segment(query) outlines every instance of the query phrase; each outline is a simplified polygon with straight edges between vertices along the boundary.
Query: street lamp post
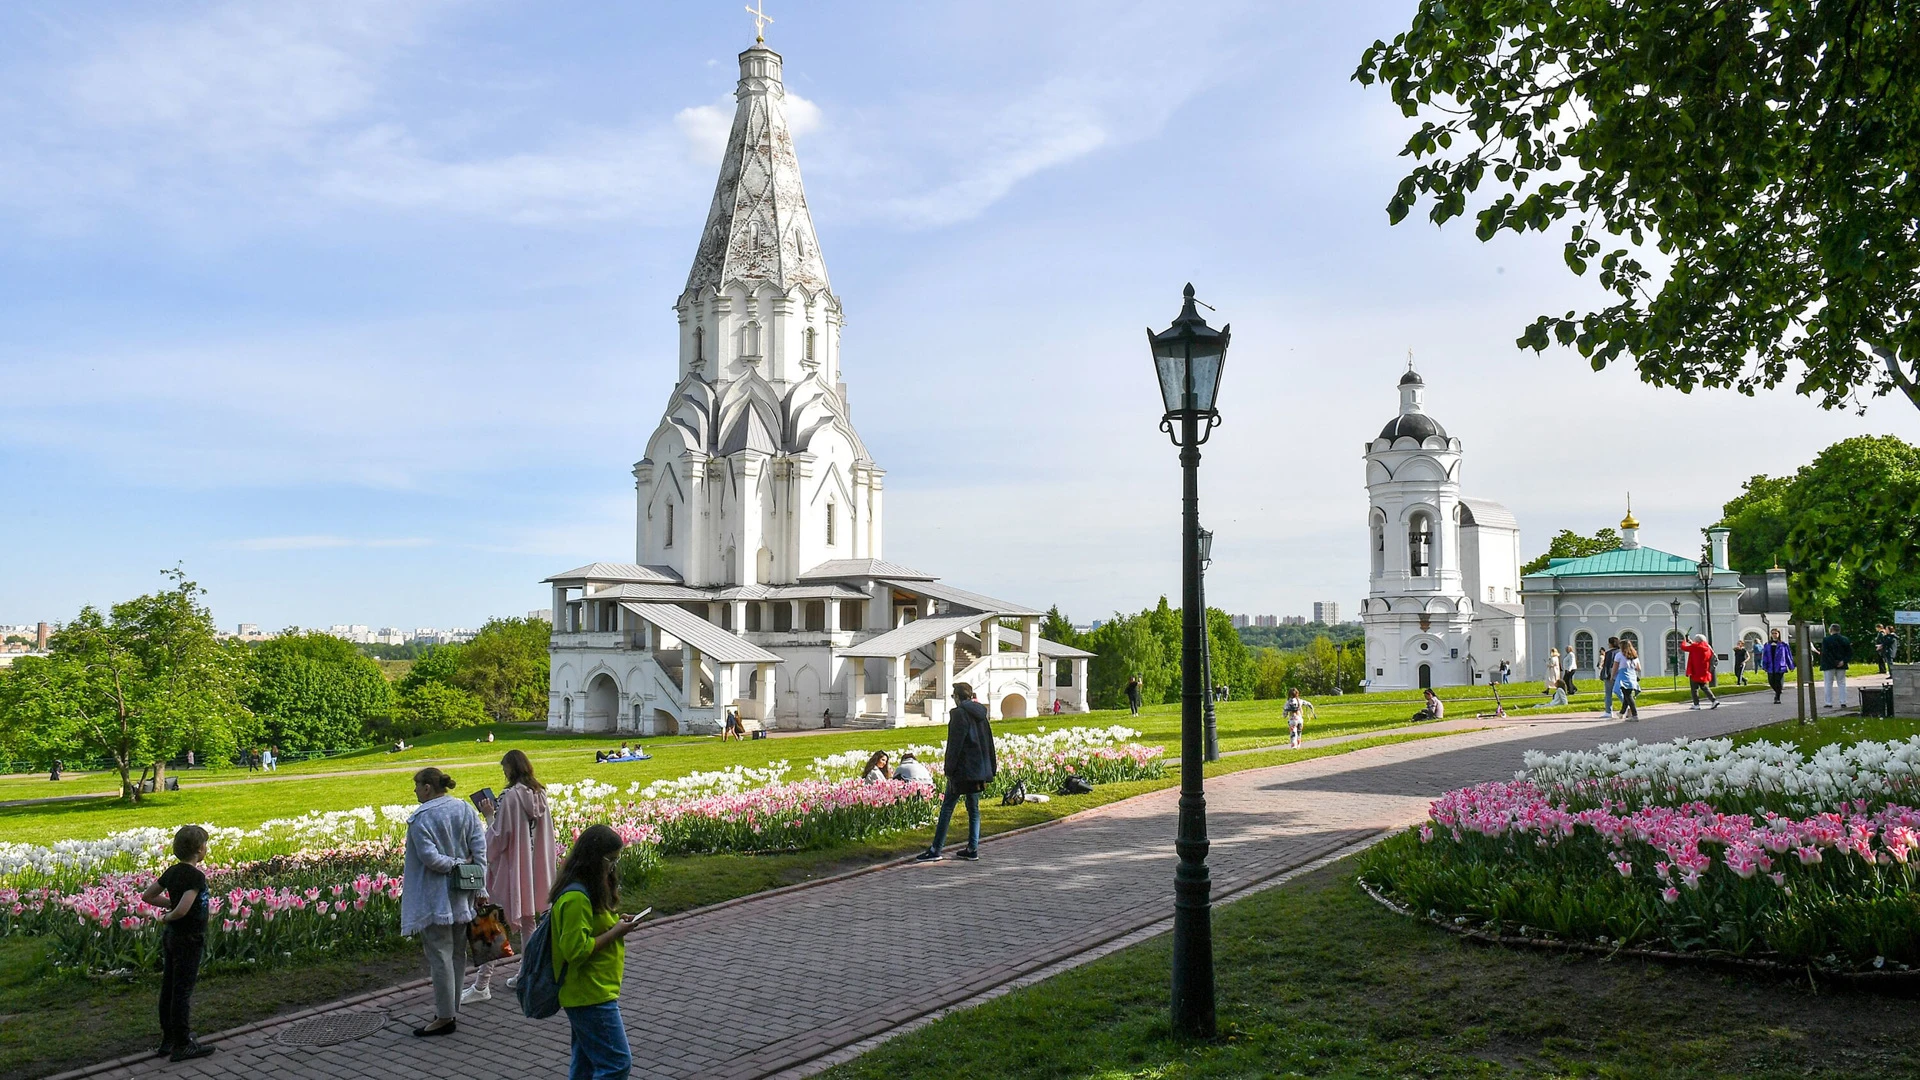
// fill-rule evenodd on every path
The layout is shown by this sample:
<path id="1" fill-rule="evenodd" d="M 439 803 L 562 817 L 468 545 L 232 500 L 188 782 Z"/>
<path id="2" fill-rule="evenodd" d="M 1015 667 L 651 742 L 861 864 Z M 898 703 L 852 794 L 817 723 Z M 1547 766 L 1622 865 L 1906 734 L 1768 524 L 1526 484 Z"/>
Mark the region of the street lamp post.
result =
<path id="1" fill-rule="evenodd" d="M 1672 685 L 1673 689 L 1677 690 L 1677 674 L 1678 668 L 1676 663 L 1677 657 L 1675 648 L 1668 648 L 1666 662 L 1669 667 Z M 1669 601 L 1673 622 L 1673 633 L 1676 638 L 1679 634 L 1679 617 L 1681 602 L 1677 597 Z"/>
<path id="2" fill-rule="evenodd" d="M 1181 778 L 1177 833 L 1171 1000 L 1172 1028 L 1177 1035 L 1206 1038 L 1215 1034 L 1215 999 L 1210 917 L 1210 875 L 1205 861 L 1208 850 L 1203 782 L 1204 755 L 1202 681 L 1204 627 L 1197 493 L 1198 451 L 1220 419 L 1215 404 L 1231 327 L 1214 330 L 1197 314 L 1193 286 L 1186 285 L 1183 310 L 1168 329 L 1157 334 L 1149 328 L 1148 338 L 1165 409 L 1160 427 L 1180 449 L 1183 483 L 1182 571 L 1183 575 Z"/>
<path id="3" fill-rule="evenodd" d="M 1213 532 L 1202 528 L 1198 533 L 1200 552 L 1200 599 L 1203 623 L 1202 638 L 1202 668 L 1204 675 L 1204 727 L 1205 761 L 1219 761 L 1219 752 L 1216 721 L 1216 692 L 1211 680 L 1210 629 L 1206 623 L 1205 571 L 1210 567 Z"/>
<path id="4" fill-rule="evenodd" d="M 1711 617 L 1711 588 L 1714 572 L 1712 548 L 1710 544 L 1703 548 L 1702 558 L 1697 565 L 1697 574 L 1701 587 L 1704 630 L 1710 650 L 1715 650 Z M 1718 664 L 1712 664 L 1710 668 L 1710 680 L 1717 682 L 1714 671 Z"/>

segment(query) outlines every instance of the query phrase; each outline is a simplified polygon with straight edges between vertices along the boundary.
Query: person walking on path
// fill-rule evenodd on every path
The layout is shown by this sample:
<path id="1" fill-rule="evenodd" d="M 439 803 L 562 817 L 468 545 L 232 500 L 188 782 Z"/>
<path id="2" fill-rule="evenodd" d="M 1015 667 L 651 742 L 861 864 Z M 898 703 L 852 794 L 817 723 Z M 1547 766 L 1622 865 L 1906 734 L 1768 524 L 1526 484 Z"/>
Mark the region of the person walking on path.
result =
<path id="1" fill-rule="evenodd" d="M 1733 651 L 1733 668 L 1736 679 L 1736 685 L 1746 685 L 1746 663 L 1748 650 L 1745 638 L 1736 641 Z"/>
<path id="2" fill-rule="evenodd" d="M 1620 646 L 1615 673 L 1615 687 L 1620 700 L 1621 716 L 1628 721 L 1638 722 L 1639 718 L 1635 699 L 1640 687 L 1642 665 L 1635 647 L 1631 642 L 1625 642 Z"/>
<path id="3" fill-rule="evenodd" d="M 916 861 L 928 862 L 941 860 L 946 837 L 956 805 L 964 796 L 969 820 L 969 844 L 958 856 L 969 861 L 977 860 L 980 837 L 980 794 L 997 774 L 997 762 L 988 711 L 975 700 L 974 691 L 968 683 L 960 682 L 953 685 L 954 708 L 950 712 L 944 766 L 946 789 L 930 849 L 916 857 Z"/>
<path id="4" fill-rule="evenodd" d="M 595 823 L 582 831 L 561 867 L 551 895 L 551 948 L 555 977 L 559 984 L 559 1003 L 566 1012 L 571 1031 L 570 1080 L 627 1080 L 631 1071 L 631 1052 L 619 1006 L 624 970 L 625 940 L 647 912 L 624 920 L 617 915 L 619 876 L 617 866 L 623 842 L 610 826 Z"/>
<path id="5" fill-rule="evenodd" d="M 486 819 L 486 898 L 501 909 L 507 923 L 523 943 L 548 907 L 556 863 L 554 827 L 543 785 L 536 779 L 530 760 L 522 750 L 511 749 L 500 762 L 506 784 L 497 800 L 487 801 L 479 808 Z M 473 985 L 461 994 L 461 1005 L 490 998 L 492 966 L 479 967 Z"/>
<path id="6" fill-rule="evenodd" d="M 1766 673 L 1769 685 L 1774 695 L 1773 704 L 1781 704 L 1785 674 L 1795 669 L 1792 648 L 1783 639 L 1781 629 L 1773 628 L 1767 643 L 1761 647 L 1758 662 L 1761 669 Z"/>
<path id="7" fill-rule="evenodd" d="M 1609 637 L 1605 654 L 1602 659 L 1598 674 L 1605 693 L 1605 718 L 1614 717 L 1614 702 L 1616 695 L 1616 677 L 1620 656 L 1620 639 L 1616 637 Z"/>
<path id="8" fill-rule="evenodd" d="M 1847 668 L 1852 660 L 1852 645 L 1849 639 L 1842 634 L 1839 624 L 1829 624 L 1819 647 L 1820 657 L 1819 663 L 1824 678 L 1825 707 L 1829 709 L 1844 708 L 1847 703 L 1847 689 L 1846 684 Z M 1836 684 L 1838 688 L 1838 701 L 1835 695 Z"/>
<path id="9" fill-rule="evenodd" d="M 1142 705 L 1142 686 L 1140 677 L 1136 674 L 1126 683 L 1125 694 L 1130 710 L 1131 716 L 1135 717 L 1139 715 Z"/>
<path id="10" fill-rule="evenodd" d="M 1883 674 L 1890 672 L 1891 668 L 1895 663 L 1899 641 L 1892 625 L 1880 626 L 1876 643 L 1877 660 L 1879 672 Z"/>
<path id="11" fill-rule="evenodd" d="M 414 790 L 420 805 L 411 818 L 406 832 L 400 933 L 420 936 L 433 984 L 436 1015 L 431 1022 L 413 1031 L 414 1036 L 450 1035 L 455 1030 L 466 956 L 466 928 L 475 916 L 475 892 L 457 887 L 456 867 L 464 863 L 480 863 L 484 880 L 487 837 L 478 813 L 467 801 L 449 796 L 455 780 L 434 766 L 414 773 Z"/>
<path id="12" fill-rule="evenodd" d="M 1713 707 L 1717 709 L 1720 703 L 1713 692 L 1713 647 L 1707 644 L 1703 635 L 1695 634 L 1686 642 L 1680 645 L 1680 650 L 1685 655 L 1686 673 L 1689 680 L 1692 711 L 1700 709 L 1700 697 L 1703 691 Z"/>
<path id="13" fill-rule="evenodd" d="M 1301 747 L 1306 713 L 1315 713 L 1313 705 L 1301 697 L 1298 688 L 1290 688 L 1289 695 L 1284 707 L 1284 714 L 1289 732 L 1290 746 L 1296 749 Z"/>
<path id="14" fill-rule="evenodd" d="M 164 893 L 165 913 L 161 916 L 162 978 L 158 1007 L 163 1041 L 155 1052 L 177 1062 L 208 1056 L 215 1050 L 197 1042 L 190 1023 L 191 1001 L 204 952 L 210 909 L 207 878 L 199 866 L 207 856 L 208 833 L 198 825 L 185 825 L 176 832 L 171 846 L 177 862 L 148 887 L 141 898 L 151 906 L 160 907 Z"/>
<path id="15" fill-rule="evenodd" d="M 1578 658 L 1571 642 L 1561 655 L 1562 673 L 1562 684 L 1569 697 L 1577 693 L 1576 678 Z"/>

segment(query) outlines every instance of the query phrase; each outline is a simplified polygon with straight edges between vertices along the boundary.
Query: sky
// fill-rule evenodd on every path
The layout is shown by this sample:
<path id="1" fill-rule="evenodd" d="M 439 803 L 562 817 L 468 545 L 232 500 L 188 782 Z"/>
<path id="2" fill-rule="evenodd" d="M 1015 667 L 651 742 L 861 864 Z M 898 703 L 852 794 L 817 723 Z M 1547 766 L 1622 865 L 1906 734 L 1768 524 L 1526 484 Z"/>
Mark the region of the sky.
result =
<path id="1" fill-rule="evenodd" d="M 0 487 L 11 544 L 0 565 L 0 623 L 53 621 L 161 586 L 161 569 L 184 564 L 223 624 L 465 626 L 546 606 L 542 577 L 590 561 L 632 559 L 631 466 L 659 421 L 674 372 L 674 313 L 710 198 L 751 22 L 736 0 L 666 4 L 429 0 L 144 4 L 21 2 L 0 7 Z M 857 429 L 886 474 L 886 556 L 964 587 L 1090 620 L 1178 596 L 1179 483 L 1141 330 L 1171 322 L 1188 281 L 1233 329 L 1217 430 L 1201 464 L 1202 518 L 1216 534 L 1208 601 L 1234 612 L 1296 614 L 1325 599 L 1352 613 L 1366 590 L 1364 443 L 1393 415 L 1409 349 L 1427 381 L 1427 409 L 1464 443 L 1464 494 L 1509 505 L 1531 556 L 1556 532 L 1617 524 L 1630 491 L 1646 545 L 1686 554 L 1750 474 L 1791 472 L 1837 439 L 1878 432 L 1920 442 L 1920 412 L 1880 398 L 1857 414 L 1824 411 L 1785 390 L 1758 396 L 1649 389 L 1627 368 L 1595 373 L 1573 352 L 1523 353 L 1512 342 L 1534 315 L 1592 306 L 1596 287 L 1567 273 L 1551 238 L 1475 240 L 1468 224 L 1386 223 L 1410 120 L 1350 77 L 1363 47 L 1406 26 L 1413 3 L 974 2 L 953 5 L 774 0 L 767 44 L 784 55 L 791 122 L 822 251 L 847 316 L 842 364 Z"/>

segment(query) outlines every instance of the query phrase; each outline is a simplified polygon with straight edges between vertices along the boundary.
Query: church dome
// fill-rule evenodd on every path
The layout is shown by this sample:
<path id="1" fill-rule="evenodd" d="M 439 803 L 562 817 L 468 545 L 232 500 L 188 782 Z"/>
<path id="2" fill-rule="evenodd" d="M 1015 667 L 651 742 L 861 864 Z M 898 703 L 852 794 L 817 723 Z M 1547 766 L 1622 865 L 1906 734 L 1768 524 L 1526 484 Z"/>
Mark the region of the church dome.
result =
<path id="1" fill-rule="evenodd" d="M 1398 385 L 1424 385 L 1424 380 L 1418 373 L 1410 368 L 1399 380 Z"/>
<path id="2" fill-rule="evenodd" d="M 1414 412 L 1399 415 L 1385 425 L 1378 437 L 1391 441 L 1405 436 L 1420 440 L 1430 437 L 1448 438 L 1445 429 L 1433 418 L 1423 413 Z M 1410 372 L 1409 376 L 1417 380 L 1418 376 Z"/>

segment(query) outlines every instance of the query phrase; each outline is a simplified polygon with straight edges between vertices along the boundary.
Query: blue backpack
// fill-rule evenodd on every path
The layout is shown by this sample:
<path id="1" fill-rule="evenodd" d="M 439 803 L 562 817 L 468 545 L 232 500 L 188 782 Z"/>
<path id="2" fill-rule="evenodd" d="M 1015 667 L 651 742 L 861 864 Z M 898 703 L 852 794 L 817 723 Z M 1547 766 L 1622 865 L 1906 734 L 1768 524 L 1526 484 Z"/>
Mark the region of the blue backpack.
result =
<path id="1" fill-rule="evenodd" d="M 549 910 L 525 941 L 516 988 L 516 995 L 524 1015 L 530 1018 L 543 1019 L 555 1015 L 561 1008 L 559 998 L 562 981 L 557 975 L 552 953 L 550 928 L 553 913 Z M 575 883 L 562 890 L 562 895 L 576 890 L 585 895 L 587 891 L 584 886 Z"/>

